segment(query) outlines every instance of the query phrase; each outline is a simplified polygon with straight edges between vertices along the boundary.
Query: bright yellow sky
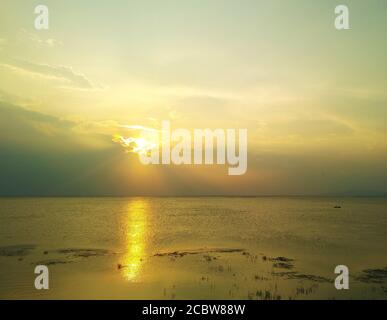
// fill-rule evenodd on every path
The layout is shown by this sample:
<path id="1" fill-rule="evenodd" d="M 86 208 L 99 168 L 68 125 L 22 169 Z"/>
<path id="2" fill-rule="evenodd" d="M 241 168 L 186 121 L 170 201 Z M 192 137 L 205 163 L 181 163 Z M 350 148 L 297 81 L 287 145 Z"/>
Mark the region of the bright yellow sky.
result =
<path id="1" fill-rule="evenodd" d="M 39 2 L 2 0 L 0 14 L 0 102 L 13 108 L 4 108 L 0 141 L 7 147 L 38 150 L 49 158 L 56 149 L 72 154 L 100 152 L 101 159 L 93 157 L 92 178 L 107 188 L 90 188 L 91 192 L 120 194 L 148 192 L 152 193 L 177 192 L 197 194 L 204 193 L 321 193 L 354 191 L 385 192 L 387 71 L 386 16 L 387 3 L 379 1 L 346 1 L 350 7 L 351 30 L 338 32 L 333 25 L 335 1 L 230 1 L 45 1 L 50 10 L 50 28 L 47 32 L 34 30 L 34 8 Z M 158 128 L 162 120 L 170 120 L 174 128 L 247 128 L 249 132 L 249 170 L 247 176 L 236 178 L 225 177 L 223 168 L 141 168 L 111 141 L 120 124 Z M 140 189 L 133 188 L 127 177 L 142 181 Z M 46 169 L 31 165 L 30 173 Z M 32 112 L 22 116 L 19 106 Z M 75 182 L 71 180 L 63 193 L 67 193 Z M 53 180 L 42 184 L 43 193 Z M 84 171 L 84 166 L 74 170 L 77 174 Z M 62 172 L 72 171 L 63 164 Z M 5 185 L 0 191 L 8 192 Z M 148 186 L 154 178 L 156 184 Z M 157 180 L 167 180 L 158 185 Z M 12 164 L 2 163 L 4 168 Z"/>

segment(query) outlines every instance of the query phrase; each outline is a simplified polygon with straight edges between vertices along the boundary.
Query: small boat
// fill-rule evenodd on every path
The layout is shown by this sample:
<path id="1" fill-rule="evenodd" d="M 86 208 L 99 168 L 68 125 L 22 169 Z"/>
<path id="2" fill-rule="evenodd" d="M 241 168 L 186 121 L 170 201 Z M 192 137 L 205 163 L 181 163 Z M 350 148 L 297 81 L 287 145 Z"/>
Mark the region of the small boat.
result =
<path id="1" fill-rule="evenodd" d="M 341 209 L 341 206 L 335 205 L 337 206 L 334 206 L 335 209 Z"/>

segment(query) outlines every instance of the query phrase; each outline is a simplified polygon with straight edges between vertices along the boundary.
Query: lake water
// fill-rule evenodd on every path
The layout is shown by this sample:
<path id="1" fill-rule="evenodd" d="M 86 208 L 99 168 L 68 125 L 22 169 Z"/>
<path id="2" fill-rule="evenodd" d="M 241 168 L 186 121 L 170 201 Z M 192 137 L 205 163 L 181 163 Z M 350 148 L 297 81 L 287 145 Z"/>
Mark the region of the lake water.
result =
<path id="1" fill-rule="evenodd" d="M 225 197 L 160 198 L 0 198 L 0 299 L 226 299 L 387 299 L 387 198 L 254 197 L 250 198 Z M 36 290 L 34 286 L 34 267 L 41 264 L 49 267 L 50 290 Z M 334 270 L 337 265 L 347 265 L 350 272 L 350 290 L 336 290 L 334 283 L 335 275 Z"/>

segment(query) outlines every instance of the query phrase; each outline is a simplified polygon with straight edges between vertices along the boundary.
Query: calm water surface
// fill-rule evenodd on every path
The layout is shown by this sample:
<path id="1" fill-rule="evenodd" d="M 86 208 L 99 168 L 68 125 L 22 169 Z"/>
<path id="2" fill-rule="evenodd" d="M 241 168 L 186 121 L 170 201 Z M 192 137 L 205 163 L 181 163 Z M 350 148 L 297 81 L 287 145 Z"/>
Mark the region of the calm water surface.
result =
<path id="1" fill-rule="evenodd" d="M 0 198 L 0 299 L 80 298 L 99 299 L 218 299 L 339 299 L 357 298 L 387 299 L 387 198 L 292 198 L 268 197 L 246 198 L 223 197 L 169 198 L 145 198 Z M 334 267 L 341 264 L 348 265 L 350 272 L 350 291 L 337 291 L 334 286 Z M 34 269 L 37 264 L 48 265 L 50 272 L 50 289 L 37 291 L 34 287 Z M 337 204 L 342 209 L 334 209 Z"/>

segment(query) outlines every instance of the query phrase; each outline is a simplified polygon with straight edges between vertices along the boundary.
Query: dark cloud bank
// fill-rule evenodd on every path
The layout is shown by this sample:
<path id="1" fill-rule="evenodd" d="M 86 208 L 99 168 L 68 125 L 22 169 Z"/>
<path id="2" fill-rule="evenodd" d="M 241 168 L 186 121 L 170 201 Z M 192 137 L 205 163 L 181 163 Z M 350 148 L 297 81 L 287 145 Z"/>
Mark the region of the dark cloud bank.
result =
<path id="1" fill-rule="evenodd" d="M 169 186 L 167 190 L 156 186 L 151 179 L 142 184 L 136 176 L 136 157 L 125 154 L 119 146 L 110 142 L 112 137 L 106 134 L 84 133 L 83 140 L 88 139 L 103 141 L 109 147 L 97 148 L 80 143 L 79 134 L 74 131 L 75 123 L 37 112 L 31 111 L 18 106 L 0 102 L 0 196 L 95 196 L 156 195 L 258 195 L 309 194 L 359 196 L 382 196 L 387 194 L 387 167 L 383 158 L 369 163 L 364 159 L 353 159 L 343 164 L 343 159 L 336 159 L 331 155 L 299 155 L 259 153 L 249 155 L 249 167 L 247 176 L 230 178 L 222 176 L 224 182 L 221 187 L 189 173 L 189 168 L 158 166 L 157 173 L 163 175 Z M 121 172 L 116 168 L 124 162 L 127 166 L 127 172 Z M 259 179 L 261 175 L 269 178 Z"/>

